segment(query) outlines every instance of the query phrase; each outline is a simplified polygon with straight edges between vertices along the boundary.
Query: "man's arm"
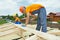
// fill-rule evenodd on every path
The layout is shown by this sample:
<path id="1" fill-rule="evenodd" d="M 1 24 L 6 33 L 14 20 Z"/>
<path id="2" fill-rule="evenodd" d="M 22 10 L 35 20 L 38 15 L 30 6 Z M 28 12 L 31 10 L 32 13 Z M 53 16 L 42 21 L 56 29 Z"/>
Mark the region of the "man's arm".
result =
<path id="1" fill-rule="evenodd" d="M 30 16 L 28 12 L 27 14 L 25 26 L 26 25 L 29 23 L 29 16 Z"/>
<path id="2" fill-rule="evenodd" d="M 35 15 L 31 15 L 32 17 L 31 21 L 32 20 L 35 20 L 37 17 Z"/>

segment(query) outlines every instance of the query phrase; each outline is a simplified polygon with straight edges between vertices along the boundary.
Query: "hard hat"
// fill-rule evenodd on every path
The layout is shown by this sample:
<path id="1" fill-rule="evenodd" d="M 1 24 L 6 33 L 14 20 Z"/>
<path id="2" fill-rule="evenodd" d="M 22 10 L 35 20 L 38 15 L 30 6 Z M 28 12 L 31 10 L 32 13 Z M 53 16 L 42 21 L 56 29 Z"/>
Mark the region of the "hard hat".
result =
<path id="1" fill-rule="evenodd" d="M 20 12 L 22 12 L 23 13 L 25 9 L 25 7 L 24 6 L 20 6 L 20 9 L 19 7 Z"/>

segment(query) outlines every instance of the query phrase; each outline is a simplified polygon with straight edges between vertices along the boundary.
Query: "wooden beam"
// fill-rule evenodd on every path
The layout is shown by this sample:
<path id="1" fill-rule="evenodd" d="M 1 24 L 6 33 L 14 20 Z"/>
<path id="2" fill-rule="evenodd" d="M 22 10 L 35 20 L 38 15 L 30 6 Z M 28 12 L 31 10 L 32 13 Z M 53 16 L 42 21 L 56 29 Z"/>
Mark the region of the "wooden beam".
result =
<path id="1" fill-rule="evenodd" d="M 57 30 L 53 31 L 52 29 L 52 32 L 47 32 L 50 34 L 57 35 L 55 36 L 60 36 L 60 30 Z"/>
<path id="2" fill-rule="evenodd" d="M 34 35 L 30 37 L 25 40 L 44 40 L 46 39 L 36 36 L 38 35 Z"/>
<path id="3" fill-rule="evenodd" d="M 17 31 L 18 28 L 13 28 L 15 29 L 11 29 L 3 32 L 0 32 L 0 37 L 4 36 Z"/>
<path id="4" fill-rule="evenodd" d="M 28 27 L 23 27 L 19 24 L 13 24 L 17 26 L 17 27 L 30 32 L 34 34 L 47 40 L 60 40 L 60 38 L 57 37 L 57 36 L 50 34 L 42 32 L 32 29 Z"/>

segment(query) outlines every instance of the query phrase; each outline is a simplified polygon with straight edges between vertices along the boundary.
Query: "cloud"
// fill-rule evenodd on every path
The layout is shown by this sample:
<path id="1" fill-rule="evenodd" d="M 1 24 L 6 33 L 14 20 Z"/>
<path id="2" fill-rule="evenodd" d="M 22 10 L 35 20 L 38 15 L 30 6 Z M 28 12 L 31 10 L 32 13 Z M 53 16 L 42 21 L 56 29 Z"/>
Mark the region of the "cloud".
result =
<path id="1" fill-rule="evenodd" d="M 60 5 L 60 0 L 29 0 L 31 1 L 26 0 L 31 4 L 32 4 L 36 3 L 41 4 L 45 6 L 47 11 L 47 15 L 49 12 L 60 12 L 60 7 L 59 3 Z"/>
<path id="2" fill-rule="evenodd" d="M 0 15 L 6 15 L 10 14 L 11 15 L 16 12 L 21 15 L 20 11 L 19 13 L 19 8 L 21 5 L 28 6 L 28 5 L 36 3 L 41 4 L 45 6 L 47 11 L 47 15 L 49 12 L 60 12 L 60 7 L 59 3 L 60 5 L 60 0 L 0 0 Z"/>
<path id="3" fill-rule="evenodd" d="M 25 5 L 26 6 L 28 2 L 25 0 L 0 0 L 0 15 L 9 15 L 7 14 L 14 15 L 12 14 L 17 13 L 21 15 L 20 11 L 19 13 L 19 8 L 21 5 Z"/>
<path id="4" fill-rule="evenodd" d="M 26 0 L 30 3 L 35 3 L 44 4 L 42 5 L 49 7 L 47 6 L 51 7 L 50 6 L 56 7 L 54 6 L 59 6 L 60 7 L 59 3 L 60 5 L 60 0 L 29 0 L 31 1 Z"/>
<path id="5" fill-rule="evenodd" d="M 13 13 L 16 11 L 17 11 L 18 8 L 16 7 L 18 7 L 16 2 L 15 2 L 12 0 L 3 0 L 1 1 L 0 2 L 0 15 L 12 14 Z"/>
<path id="6" fill-rule="evenodd" d="M 18 5 L 16 3 L 11 0 L 4 0 L 6 1 L 2 0 L 4 1 L 0 1 L 0 9 L 13 9 L 15 5 Z"/>

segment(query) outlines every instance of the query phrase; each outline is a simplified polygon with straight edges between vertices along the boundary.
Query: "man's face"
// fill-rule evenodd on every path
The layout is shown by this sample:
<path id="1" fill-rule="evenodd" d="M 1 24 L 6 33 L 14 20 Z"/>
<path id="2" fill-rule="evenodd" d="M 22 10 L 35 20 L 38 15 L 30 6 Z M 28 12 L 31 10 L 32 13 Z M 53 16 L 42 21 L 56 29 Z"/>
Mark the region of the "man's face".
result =
<path id="1" fill-rule="evenodd" d="M 25 8 L 23 8 L 23 13 L 27 13 L 25 11 Z"/>
<path id="2" fill-rule="evenodd" d="M 25 10 L 23 10 L 22 13 L 25 13 Z"/>

